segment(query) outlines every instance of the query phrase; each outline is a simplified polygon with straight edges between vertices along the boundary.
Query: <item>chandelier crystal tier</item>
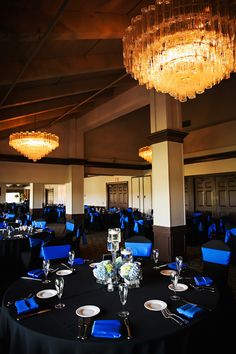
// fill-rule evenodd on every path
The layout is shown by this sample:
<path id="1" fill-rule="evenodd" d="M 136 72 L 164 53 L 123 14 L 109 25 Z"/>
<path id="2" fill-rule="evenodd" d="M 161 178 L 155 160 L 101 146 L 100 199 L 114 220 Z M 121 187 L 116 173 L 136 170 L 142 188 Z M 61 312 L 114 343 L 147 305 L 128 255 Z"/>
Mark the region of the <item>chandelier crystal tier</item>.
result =
<path id="1" fill-rule="evenodd" d="M 139 149 L 139 156 L 145 160 L 150 163 L 152 163 L 152 150 L 150 146 L 146 146 Z"/>
<path id="2" fill-rule="evenodd" d="M 130 26 L 126 29 L 123 39 L 123 49 L 124 63 L 127 72 L 131 74 L 141 85 L 145 84 L 147 89 L 155 88 L 158 92 L 167 93 L 182 102 L 194 98 L 222 80 L 230 77 L 230 73 L 236 70 L 236 22 L 235 18 L 236 2 L 232 0 L 157 0 L 155 4 L 141 10 L 141 15 L 132 18 Z"/>
<path id="3" fill-rule="evenodd" d="M 9 140 L 9 145 L 29 159 L 36 161 L 47 155 L 59 146 L 59 137 L 54 134 L 49 133 L 45 132 L 35 131 L 27 131 L 23 132 L 17 132 L 10 135 Z"/>

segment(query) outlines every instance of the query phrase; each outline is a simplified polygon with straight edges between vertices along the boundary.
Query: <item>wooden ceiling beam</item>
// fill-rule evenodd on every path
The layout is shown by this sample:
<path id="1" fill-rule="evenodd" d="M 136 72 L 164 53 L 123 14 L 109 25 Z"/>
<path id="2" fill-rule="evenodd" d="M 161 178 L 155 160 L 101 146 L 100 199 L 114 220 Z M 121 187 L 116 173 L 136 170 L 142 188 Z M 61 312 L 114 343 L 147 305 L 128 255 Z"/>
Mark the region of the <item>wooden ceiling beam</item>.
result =
<path id="1" fill-rule="evenodd" d="M 94 12 L 70 11 L 67 9 L 56 25 L 54 29 L 47 39 L 52 40 L 74 40 L 97 39 L 117 39 L 122 38 L 126 27 L 128 27 L 130 20 L 125 14 Z M 12 10 L 10 14 L 8 10 L 1 9 L 1 21 L 0 42 L 11 40 L 14 40 L 18 42 L 38 41 L 43 33 L 45 32 L 54 14 L 47 14 L 36 10 L 39 9 L 27 9 L 19 9 L 14 13 Z"/>
<path id="2" fill-rule="evenodd" d="M 58 57 L 43 59 L 34 59 L 24 74 L 20 79 L 19 82 L 25 82 L 37 80 L 56 78 L 87 73 L 94 73 L 115 70 L 123 68 L 123 62 L 122 53 L 105 53 L 101 54 L 94 54 L 78 57 Z M 10 84 L 15 78 L 20 68 L 20 64 L 16 62 L 0 62 L 2 70 L 1 79 L 1 84 L 4 85 Z"/>

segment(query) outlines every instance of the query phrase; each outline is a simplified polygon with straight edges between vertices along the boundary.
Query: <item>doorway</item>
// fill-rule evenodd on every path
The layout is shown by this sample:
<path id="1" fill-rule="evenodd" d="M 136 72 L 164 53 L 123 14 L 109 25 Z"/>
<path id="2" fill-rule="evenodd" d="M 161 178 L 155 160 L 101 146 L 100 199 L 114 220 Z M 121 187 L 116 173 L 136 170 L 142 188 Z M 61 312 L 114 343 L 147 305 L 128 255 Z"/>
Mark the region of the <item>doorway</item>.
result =
<path id="1" fill-rule="evenodd" d="M 112 208 L 114 207 L 122 209 L 127 209 L 128 207 L 128 182 L 124 182 L 120 183 L 107 183 L 107 202 L 108 208 Z"/>

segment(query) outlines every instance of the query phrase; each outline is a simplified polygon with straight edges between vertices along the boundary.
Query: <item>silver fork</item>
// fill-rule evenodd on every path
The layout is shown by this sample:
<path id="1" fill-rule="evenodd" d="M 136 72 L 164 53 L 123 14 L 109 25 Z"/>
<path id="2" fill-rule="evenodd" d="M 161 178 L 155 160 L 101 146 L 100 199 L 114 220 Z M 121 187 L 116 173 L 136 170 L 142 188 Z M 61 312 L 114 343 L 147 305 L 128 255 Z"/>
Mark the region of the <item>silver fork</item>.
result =
<path id="1" fill-rule="evenodd" d="M 170 319 L 171 319 L 177 323 L 182 326 L 183 324 L 183 322 L 178 320 L 174 317 L 170 315 L 166 312 L 166 309 L 162 309 L 164 310 L 161 310 L 161 312 L 165 318 Z"/>
<path id="2" fill-rule="evenodd" d="M 191 287 L 198 291 L 204 291 L 215 292 L 215 289 L 212 287 L 197 286 L 192 284 L 190 284 Z"/>
<path id="3" fill-rule="evenodd" d="M 176 314 L 171 312 L 167 307 L 166 309 L 165 309 L 167 314 L 173 317 L 175 317 L 181 320 L 181 322 L 182 320 L 184 324 L 188 324 L 189 322 L 189 320 L 185 319 L 182 317 Z"/>

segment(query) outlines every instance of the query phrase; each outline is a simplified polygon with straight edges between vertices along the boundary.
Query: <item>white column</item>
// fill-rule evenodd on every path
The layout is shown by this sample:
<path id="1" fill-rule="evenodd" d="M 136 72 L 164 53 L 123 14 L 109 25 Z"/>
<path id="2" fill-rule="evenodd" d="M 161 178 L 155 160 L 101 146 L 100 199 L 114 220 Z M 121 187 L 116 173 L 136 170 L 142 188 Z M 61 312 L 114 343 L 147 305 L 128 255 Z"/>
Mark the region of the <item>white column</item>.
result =
<path id="1" fill-rule="evenodd" d="M 67 218 L 76 218 L 84 214 L 84 166 L 80 165 L 70 165 L 68 168 L 68 181 L 66 184 L 66 214 Z"/>
<path id="2" fill-rule="evenodd" d="M 29 207 L 32 214 L 34 218 L 42 217 L 43 213 L 44 193 L 44 184 L 42 183 L 30 183 L 30 194 Z"/>

